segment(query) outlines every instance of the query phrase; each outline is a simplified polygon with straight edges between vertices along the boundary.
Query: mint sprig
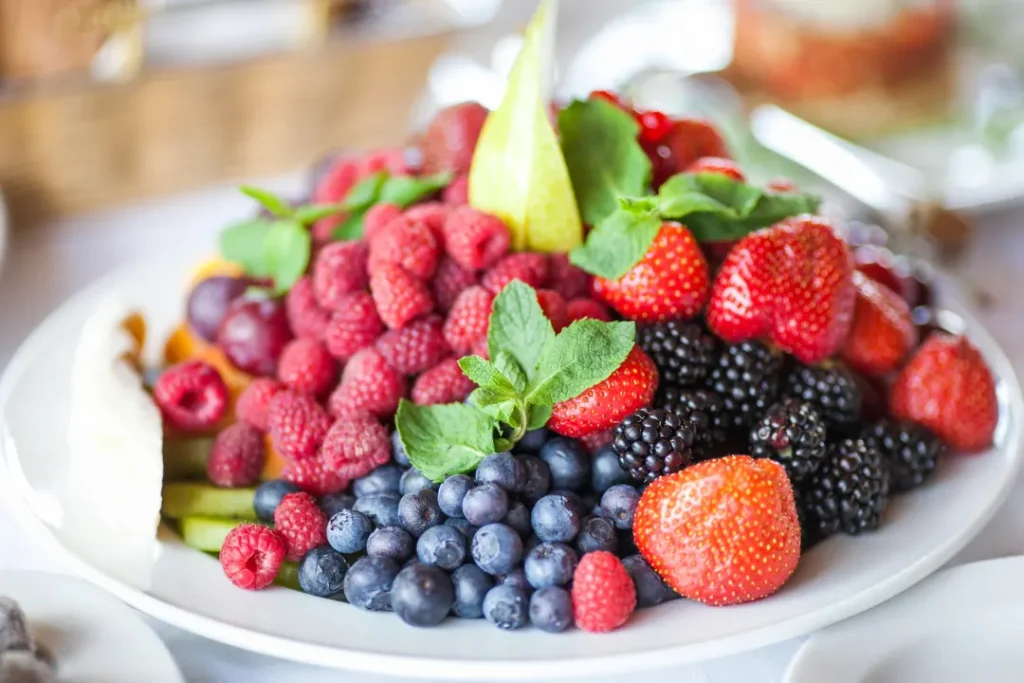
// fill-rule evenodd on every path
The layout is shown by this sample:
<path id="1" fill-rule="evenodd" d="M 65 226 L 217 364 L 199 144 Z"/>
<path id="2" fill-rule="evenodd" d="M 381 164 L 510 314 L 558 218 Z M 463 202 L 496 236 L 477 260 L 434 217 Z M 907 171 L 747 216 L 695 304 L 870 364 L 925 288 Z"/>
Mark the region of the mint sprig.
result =
<path id="1" fill-rule="evenodd" d="M 495 452 L 494 431 L 497 421 L 472 405 L 456 404 L 421 406 L 402 398 L 396 416 L 396 427 L 412 463 L 422 474 L 433 481 L 440 481 L 449 475 L 472 470 L 486 455 Z"/>
<path id="2" fill-rule="evenodd" d="M 450 172 L 445 172 L 422 176 L 392 176 L 382 170 L 358 181 L 350 190 L 342 203 L 348 215 L 332 232 L 332 238 L 336 240 L 360 239 L 363 235 L 365 213 L 376 204 L 389 203 L 404 209 L 427 197 L 445 188 L 454 177 Z"/>

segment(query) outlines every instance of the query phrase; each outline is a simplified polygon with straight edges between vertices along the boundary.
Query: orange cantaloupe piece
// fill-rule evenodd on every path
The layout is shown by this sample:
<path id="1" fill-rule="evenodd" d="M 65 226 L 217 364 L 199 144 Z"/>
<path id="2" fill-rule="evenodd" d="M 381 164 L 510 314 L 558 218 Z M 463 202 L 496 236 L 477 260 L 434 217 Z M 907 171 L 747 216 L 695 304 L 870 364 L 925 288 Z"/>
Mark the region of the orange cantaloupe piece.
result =
<path id="1" fill-rule="evenodd" d="M 263 468 L 260 477 L 261 481 L 266 481 L 280 478 L 287 463 L 287 461 L 275 448 L 268 433 L 264 438 L 265 449 L 266 455 Z"/>

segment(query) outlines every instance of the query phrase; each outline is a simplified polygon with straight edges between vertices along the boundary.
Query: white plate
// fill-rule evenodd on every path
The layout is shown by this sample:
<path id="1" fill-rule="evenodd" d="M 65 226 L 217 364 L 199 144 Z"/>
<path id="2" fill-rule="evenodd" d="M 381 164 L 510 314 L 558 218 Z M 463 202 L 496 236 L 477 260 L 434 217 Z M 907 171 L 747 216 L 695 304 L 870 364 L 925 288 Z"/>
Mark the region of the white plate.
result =
<path id="1" fill-rule="evenodd" d="M 1024 669 L 1024 648 L 1020 647 L 1021 625 L 1024 621 L 1024 557 L 1012 557 L 959 566 L 942 572 L 882 607 L 825 630 L 811 637 L 796 654 L 786 675 L 786 683 L 960 683 L 967 681 L 983 681 L 987 683 L 1020 683 Z"/>
<path id="2" fill-rule="evenodd" d="M 952 458 L 928 487 L 895 501 L 883 530 L 857 538 L 839 536 L 807 554 L 790 583 L 777 596 L 747 605 L 716 610 L 682 600 L 637 613 L 628 626 L 611 634 L 591 635 L 578 630 L 553 637 L 530 628 L 508 634 L 480 621 L 450 620 L 436 629 L 413 629 L 391 614 L 376 614 L 277 587 L 253 594 L 230 587 L 214 558 L 187 548 L 165 531 L 151 590 L 144 594 L 112 578 L 103 568 L 103 557 L 91 555 L 44 521 L 52 510 L 67 449 L 64 442 L 71 349 L 84 320 L 106 291 L 116 289 L 135 299 L 153 323 L 155 340 L 181 315 L 182 301 L 178 285 L 190 264 L 150 262 L 110 274 L 63 305 L 35 331 L 16 354 L 0 383 L 2 459 L 19 474 L 15 481 L 29 505 L 24 516 L 39 538 L 50 538 L 83 575 L 145 612 L 189 631 L 242 648 L 311 663 L 398 676 L 494 680 L 609 675 L 729 655 L 801 635 L 859 613 L 894 596 L 942 566 L 984 525 L 1003 499 L 1021 463 L 1020 442 L 1024 405 L 1010 364 L 987 332 L 969 317 L 962 321 L 997 376 L 1001 416 L 994 450 L 977 456 Z"/>
<path id="3" fill-rule="evenodd" d="M 184 683 L 184 679 L 163 643 L 136 613 L 119 601 L 87 582 L 65 575 L 28 571 L 0 571 L 0 594 L 15 599 L 23 609 L 35 638 L 54 655 L 59 679 L 63 681 L 101 681 L 108 683 Z"/>

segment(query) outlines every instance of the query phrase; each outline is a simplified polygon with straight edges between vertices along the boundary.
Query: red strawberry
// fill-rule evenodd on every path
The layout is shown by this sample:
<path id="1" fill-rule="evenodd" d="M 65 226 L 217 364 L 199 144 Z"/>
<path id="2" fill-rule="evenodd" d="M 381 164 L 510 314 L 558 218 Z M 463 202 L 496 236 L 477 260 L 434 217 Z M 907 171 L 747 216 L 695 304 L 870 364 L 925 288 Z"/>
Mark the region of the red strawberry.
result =
<path id="1" fill-rule="evenodd" d="M 983 358 L 965 337 L 934 332 L 924 343 L 897 377 L 890 394 L 890 404 L 893 415 L 919 423 L 931 429 L 949 445 L 963 452 L 977 452 L 991 445 L 999 414 L 994 380 Z"/>
<path id="2" fill-rule="evenodd" d="M 733 248 L 717 275 L 706 314 L 709 327 L 718 336 L 730 344 L 765 335 L 774 344 L 808 365 L 830 357 L 844 342 L 852 321 L 855 293 L 852 276 L 853 264 L 847 247 L 828 222 L 818 217 L 803 216 L 789 219 L 746 236 Z"/>
<path id="3" fill-rule="evenodd" d="M 801 536 L 792 488 L 783 467 L 773 461 L 738 455 L 701 462 L 676 473 L 658 478 L 645 490 L 637 506 L 633 526 L 635 542 L 642 555 L 668 585 L 685 597 L 714 606 L 738 604 L 761 599 L 774 593 L 790 578 L 800 558 Z"/>
<path id="4" fill-rule="evenodd" d="M 707 302 L 709 291 L 709 275 L 707 263 L 698 244 L 688 229 L 676 223 L 665 223 L 640 261 L 616 281 L 595 276 L 592 285 L 593 295 L 613 308 L 625 318 L 647 322 L 659 322 L 676 319 L 688 319 L 698 314 Z"/>
<path id="5" fill-rule="evenodd" d="M 636 410 L 650 404 L 657 388 L 658 376 L 654 363 L 639 347 L 634 346 L 622 365 L 606 379 L 584 391 L 575 397 L 554 405 L 548 427 L 561 435 L 577 438 L 608 429 Z"/>
<path id="6" fill-rule="evenodd" d="M 713 125 L 705 121 L 697 119 L 678 119 L 673 122 L 671 128 L 665 136 L 656 142 L 641 141 L 642 146 L 653 164 L 653 184 L 657 188 L 669 177 L 684 170 L 692 163 L 702 157 L 711 157 L 728 158 L 729 156 L 724 140 Z"/>
<path id="7" fill-rule="evenodd" d="M 857 292 L 853 322 L 841 355 L 850 367 L 864 374 L 876 376 L 886 374 L 897 368 L 917 342 L 917 333 L 908 303 L 894 291 L 856 270 L 852 276 Z"/>

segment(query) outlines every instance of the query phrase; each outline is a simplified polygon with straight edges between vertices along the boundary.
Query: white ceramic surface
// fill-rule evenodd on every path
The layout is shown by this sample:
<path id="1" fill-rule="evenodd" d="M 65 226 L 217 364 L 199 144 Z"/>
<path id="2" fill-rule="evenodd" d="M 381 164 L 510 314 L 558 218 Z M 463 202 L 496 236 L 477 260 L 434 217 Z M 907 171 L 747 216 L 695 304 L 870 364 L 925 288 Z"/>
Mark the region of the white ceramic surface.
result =
<path id="1" fill-rule="evenodd" d="M 1019 556 L 964 565 L 943 571 L 883 606 L 815 634 L 799 650 L 786 674 L 785 683 L 960 683 L 967 681 L 983 681 L 987 683 L 1018 683 L 1024 676 L 1024 648 L 1020 647 L 1021 626 L 1024 622 L 1024 557 Z"/>
<path id="2" fill-rule="evenodd" d="M 136 301 L 151 318 L 152 339 L 160 339 L 180 313 L 182 302 L 179 286 L 190 264 L 150 262 L 114 272 L 64 304 L 32 334 L 17 353 L 0 382 L 2 463 L 18 472 L 14 482 L 24 504 L 21 518 L 37 538 L 51 540 L 81 575 L 156 618 L 218 641 L 276 656 L 342 668 L 419 678 L 498 680 L 606 675 L 724 656 L 804 634 L 871 608 L 918 582 L 952 557 L 987 521 L 1004 498 L 1021 463 L 1020 442 L 1024 405 L 1010 364 L 990 336 L 968 316 L 962 322 L 997 374 L 1001 416 L 994 450 L 974 457 L 952 458 L 928 487 L 894 502 L 883 530 L 859 538 L 835 537 L 807 554 L 790 583 L 776 596 L 748 605 L 717 610 L 680 600 L 638 613 L 628 627 L 611 634 L 592 635 L 577 631 L 552 637 L 530 628 L 508 634 L 479 621 L 450 620 L 437 629 L 413 629 L 392 615 L 361 612 L 349 606 L 277 588 L 251 594 L 230 587 L 215 559 L 187 548 L 165 530 L 151 590 L 143 594 L 112 578 L 103 568 L 103 555 L 45 524 L 59 504 L 61 462 L 66 458 L 67 387 L 73 343 L 84 320 L 106 291 L 117 288 Z"/>
<path id="3" fill-rule="evenodd" d="M 31 571 L 0 571 L 0 594 L 15 599 L 25 612 L 34 635 L 55 657 L 59 680 L 72 682 L 135 683 L 184 683 L 184 679 L 163 643 L 136 613 L 121 602 L 88 582 L 65 575 Z"/>

